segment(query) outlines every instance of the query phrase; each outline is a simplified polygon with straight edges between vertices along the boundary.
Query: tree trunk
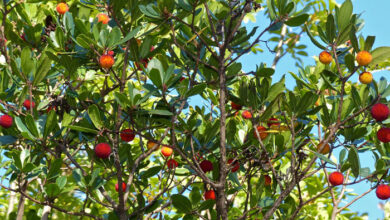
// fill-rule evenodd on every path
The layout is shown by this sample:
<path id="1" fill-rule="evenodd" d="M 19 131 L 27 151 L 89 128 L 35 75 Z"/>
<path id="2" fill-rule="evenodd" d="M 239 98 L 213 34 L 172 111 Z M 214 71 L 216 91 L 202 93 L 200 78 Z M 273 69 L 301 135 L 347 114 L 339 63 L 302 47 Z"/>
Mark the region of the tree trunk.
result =
<path id="1" fill-rule="evenodd" d="M 25 204 L 25 200 L 26 198 L 21 194 L 19 201 L 17 215 L 16 220 L 21 220 L 23 219 Z M 28 183 L 26 182 L 28 181 L 22 180 L 21 188 L 20 190 L 24 193 L 26 192 Z"/>
<path id="2" fill-rule="evenodd" d="M 7 218 L 8 218 L 11 212 L 13 211 L 15 203 L 16 198 L 16 194 L 13 190 L 12 192 L 11 190 L 9 200 L 8 204 L 7 215 L 6 214 Z M 15 182 L 13 182 L 10 184 L 10 188 L 12 189 L 15 189 L 16 187 Z"/>
<path id="3" fill-rule="evenodd" d="M 43 214 L 42 215 L 41 220 L 48 220 L 48 217 L 51 211 L 51 207 L 49 206 L 44 206 L 43 210 Z"/>

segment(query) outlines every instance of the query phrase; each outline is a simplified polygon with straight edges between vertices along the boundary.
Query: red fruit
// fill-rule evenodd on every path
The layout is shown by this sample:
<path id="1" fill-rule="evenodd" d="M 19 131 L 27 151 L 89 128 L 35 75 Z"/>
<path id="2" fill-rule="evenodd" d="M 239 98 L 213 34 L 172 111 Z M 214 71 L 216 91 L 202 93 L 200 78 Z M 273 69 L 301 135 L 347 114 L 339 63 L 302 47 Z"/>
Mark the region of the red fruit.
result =
<path id="1" fill-rule="evenodd" d="M 108 69 L 112 67 L 114 65 L 115 61 L 113 57 L 114 56 L 108 55 L 102 55 L 99 60 L 99 63 L 102 68 Z"/>
<path id="2" fill-rule="evenodd" d="M 161 153 L 166 157 L 168 157 L 172 155 L 173 151 L 173 150 L 172 148 L 167 146 L 163 146 L 161 149 Z"/>
<path id="3" fill-rule="evenodd" d="M 105 159 L 109 157 L 111 153 L 111 148 L 109 144 L 105 143 L 101 143 L 97 144 L 94 150 L 95 152 L 95 154 L 98 158 Z"/>
<path id="4" fill-rule="evenodd" d="M 214 200 L 216 199 L 216 198 L 214 190 L 209 190 L 207 191 L 206 191 L 204 195 L 205 199 L 206 200 L 211 200 L 209 199 Z"/>
<path id="5" fill-rule="evenodd" d="M 344 178 L 342 173 L 336 171 L 336 172 L 331 173 L 328 178 L 329 178 L 329 183 L 330 181 L 331 185 L 336 186 L 343 184 Z"/>
<path id="6" fill-rule="evenodd" d="M 148 58 L 143 58 L 145 59 L 141 59 L 140 61 L 145 69 L 147 68 L 149 60 Z M 136 61 L 135 65 L 137 69 L 137 70 L 142 71 L 141 65 L 137 62 Z"/>
<path id="7" fill-rule="evenodd" d="M 125 192 L 126 190 L 126 183 L 122 182 L 122 192 Z M 119 189 L 119 185 L 117 182 L 115 185 L 115 189 L 118 193 Z"/>
<path id="8" fill-rule="evenodd" d="M 181 77 L 179 81 L 180 82 L 182 82 L 185 78 L 186 77 Z"/>
<path id="9" fill-rule="evenodd" d="M 125 129 L 121 131 L 120 136 L 122 140 L 122 141 L 129 142 L 133 140 L 135 136 L 135 135 L 132 129 Z"/>
<path id="10" fill-rule="evenodd" d="M 264 132 L 267 130 L 265 127 L 261 126 L 257 126 L 257 130 L 260 136 L 260 139 L 263 140 L 268 136 L 268 133 Z M 254 131 L 254 135 L 257 139 L 258 137 L 256 131 Z"/>
<path id="11" fill-rule="evenodd" d="M 177 167 L 178 166 L 178 162 L 177 161 L 173 159 L 169 159 L 167 162 L 167 166 L 169 169 L 173 169 Z"/>
<path id="12" fill-rule="evenodd" d="M 384 184 L 380 184 L 376 189 L 376 194 L 378 198 L 382 200 L 386 200 L 386 199 L 390 198 L 390 187 L 388 185 Z"/>
<path id="13" fill-rule="evenodd" d="M 106 53 L 109 54 L 107 55 L 114 56 L 114 51 L 111 50 Z"/>
<path id="14" fill-rule="evenodd" d="M 267 126 L 270 127 L 273 125 L 277 125 L 276 126 L 280 125 L 279 120 L 276 118 L 270 118 L 268 121 Z"/>
<path id="15" fill-rule="evenodd" d="M 237 110 L 238 111 L 242 109 L 242 106 L 233 102 L 231 102 L 231 105 L 232 109 Z"/>
<path id="16" fill-rule="evenodd" d="M 8 128 L 12 126 L 13 122 L 13 118 L 11 116 L 7 115 L 3 115 L 1 116 L 0 117 L 0 126 L 2 126 L 4 128 Z"/>
<path id="17" fill-rule="evenodd" d="M 55 106 L 49 106 L 47 109 L 48 114 L 51 110 L 52 110 L 56 111 L 57 109 L 57 107 Z"/>
<path id="18" fill-rule="evenodd" d="M 246 119 L 251 119 L 252 118 L 252 114 L 248 111 L 246 110 L 242 113 L 242 117 Z"/>
<path id="19" fill-rule="evenodd" d="M 383 127 L 378 130 L 377 135 L 378 140 L 384 143 L 386 143 L 390 142 L 390 128 Z"/>
<path id="20" fill-rule="evenodd" d="M 265 181 L 265 186 L 270 186 L 272 182 L 272 180 L 270 176 L 269 175 L 265 175 L 264 177 Z"/>
<path id="21" fill-rule="evenodd" d="M 23 104 L 23 105 L 28 111 L 30 108 L 30 107 L 34 108 L 35 107 L 35 103 L 33 100 L 31 103 L 29 99 L 26 99 Z"/>
<path id="22" fill-rule="evenodd" d="M 390 111 L 387 105 L 380 103 L 378 103 L 374 105 L 373 106 L 371 109 L 371 114 L 374 119 L 376 119 L 376 121 L 383 121 L 387 119 L 390 113 Z"/>
<path id="23" fill-rule="evenodd" d="M 213 170 L 213 166 L 212 162 L 208 160 L 205 160 L 203 161 L 199 164 L 203 172 L 205 172 L 205 173 Z"/>
<path id="24" fill-rule="evenodd" d="M 235 161 L 232 166 L 233 166 L 231 170 L 231 172 L 237 172 L 239 170 L 240 166 L 241 165 L 237 162 L 239 161 Z M 233 159 L 229 159 L 228 162 L 228 164 L 231 164 L 233 161 Z"/>
<path id="25" fill-rule="evenodd" d="M 24 42 L 25 40 L 26 42 L 26 37 L 25 39 L 26 35 L 24 33 L 20 36 Z"/>

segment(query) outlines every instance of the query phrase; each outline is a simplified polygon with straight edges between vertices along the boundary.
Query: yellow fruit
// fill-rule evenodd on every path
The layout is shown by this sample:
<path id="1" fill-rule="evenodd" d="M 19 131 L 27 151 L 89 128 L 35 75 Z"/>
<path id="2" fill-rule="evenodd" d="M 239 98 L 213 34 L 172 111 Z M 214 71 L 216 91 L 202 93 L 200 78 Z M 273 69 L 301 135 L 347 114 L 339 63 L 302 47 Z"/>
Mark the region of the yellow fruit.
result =
<path id="1" fill-rule="evenodd" d="M 330 148 L 329 144 L 326 144 L 324 148 L 320 151 L 321 147 L 322 149 L 323 143 L 324 142 L 320 142 L 317 146 L 317 151 L 322 154 L 328 154 L 330 152 Z"/>
<path id="2" fill-rule="evenodd" d="M 371 73 L 369 72 L 364 72 L 360 74 L 359 77 L 359 81 L 363 84 L 369 84 L 373 81 L 373 77 Z"/>
<path id="3" fill-rule="evenodd" d="M 365 51 L 361 51 L 357 53 L 356 60 L 360 66 L 365 66 L 369 64 L 372 60 L 372 56 L 369 52 Z"/>
<path id="4" fill-rule="evenodd" d="M 331 63 L 333 59 L 330 53 L 326 51 L 322 51 L 319 56 L 319 59 L 321 63 L 325 64 L 329 64 Z"/>
<path id="5" fill-rule="evenodd" d="M 148 141 L 147 146 L 148 150 L 152 149 L 153 147 L 157 145 L 157 144 L 151 141 Z M 159 149 L 157 148 L 156 148 L 155 151 Z"/>

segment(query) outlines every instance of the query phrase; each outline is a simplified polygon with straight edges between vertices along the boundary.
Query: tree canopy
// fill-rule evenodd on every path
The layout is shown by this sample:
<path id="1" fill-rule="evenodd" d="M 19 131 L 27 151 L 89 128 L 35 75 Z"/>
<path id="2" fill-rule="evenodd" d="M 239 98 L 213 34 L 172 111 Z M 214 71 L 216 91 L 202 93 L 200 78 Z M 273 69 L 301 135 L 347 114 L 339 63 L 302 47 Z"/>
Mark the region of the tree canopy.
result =
<path id="1" fill-rule="evenodd" d="M 354 12 L 351 0 L 338 4 L 334 1 L 314 0 L 212 0 L 123 0 L 107 1 L 93 0 L 73 1 L 3 0 L 0 4 L 0 127 L 0 174 L 0 217 L 6 219 L 212 219 L 362 219 L 367 215 L 347 209 L 353 203 L 374 189 L 379 199 L 389 199 L 390 133 L 389 105 L 390 86 L 386 79 L 373 80 L 372 73 L 389 68 L 390 47 L 374 47 L 375 36 L 361 34 L 364 21 Z M 293 89 L 286 88 L 286 76 L 277 81 L 273 78 L 281 59 L 286 56 L 295 59 L 298 71 L 287 73 L 296 81 Z M 245 55 L 250 54 L 269 54 L 273 59 L 272 63 L 258 62 L 254 70 L 242 71 Z M 360 154 L 370 151 L 375 158 L 375 170 L 360 162 Z M 264 13 L 261 27 L 248 28 L 243 21 L 254 20 L 257 13 Z M 360 182 L 366 182 L 367 191 L 357 196 L 347 189 Z M 315 56 L 315 65 L 304 64 L 302 56 Z M 310 47 L 321 48 L 322 54 L 307 54 Z M 305 45 L 300 40 L 307 35 L 311 44 Z M 353 199 L 344 204 L 346 196 Z M 351 80 L 358 74 L 359 81 Z"/>

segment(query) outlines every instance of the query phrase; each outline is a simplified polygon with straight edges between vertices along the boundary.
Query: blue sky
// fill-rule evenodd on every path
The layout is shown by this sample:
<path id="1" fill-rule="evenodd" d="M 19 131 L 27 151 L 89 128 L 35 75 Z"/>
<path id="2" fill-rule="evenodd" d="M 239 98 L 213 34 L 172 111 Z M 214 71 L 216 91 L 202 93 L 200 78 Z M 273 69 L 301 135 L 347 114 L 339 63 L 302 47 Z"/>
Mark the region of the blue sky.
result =
<path id="1" fill-rule="evenodd" d="M 389 36 L 390 34 L 390 26 L 389 22 L 390 18 L 390 0 L 375 0 L 371 1 L 367 0 L 352 0 L 354 7 L 354 13 L 362 14 L 361 18 L 365 19 L 365 25 L 362 32 L 365 37 L 368 35 L 373 35 L 377 37 L 373 48 L 381 46 L 390 46 Z M 356 212 L 364 213 L 364 212 L 368 213 L 370 219 L 384 219 L 383 211 L 378 208 L 378 203 L 382 201 L 376 198 L 375 191 L 373 191 L 349 207 Z M 292 90 L 292 86 L 295 82 L 288 74 L 289 71 L 296 72 L 295 61 L 290 57 L 286 55 L 279 63 L 276 68 L 276 72 L 272 81 L 277 82 L 284 73 L 287 77 L 286 86 Z M 240 61 L 242 62 L 244 71 L 250 71 L 255 69 L 257 64 L 264 61 L 268 66 L 272 65 L 273 56 L 268 53 L 264 53 L 262 54 L 244 56 Z M 321 51 L 310 42 L 305 35 L 300 42 L 308 46 L 308 57 L 303 58 L 305 65 L 311 65 L 315 64 L 313 56 L 317 56 Z M 375 162 L 371 153 L 366 153 L 360 156 L 362 167 L 370 167 L 372 172 Z M 256 23 L 249 22 L 246 26 L 250 27 L 259 26 L 258 31 L 261 31 L 270 23 L 262 17 L 262 11 L 257 16 Z M 362 182 L 352 187 L 357 194 L 361 194 L 368 190 L 371 184 L 367 182 Z M 373 73 L 375 80 L 378 80 L 383 77 L 390 81 L 389 71 L 382 71 Z M 357 74 L 350 80 L 357 81 L 358 79 Z M 335 152 L 336 158 L 338 158 L 338 152 Z M 261 40 L 266 40 L 268 36 L 266 36 Z M 338 4 L 344 1 L 337 0 Z M 351 197 L 346 200 L 350 201 Z"/>

